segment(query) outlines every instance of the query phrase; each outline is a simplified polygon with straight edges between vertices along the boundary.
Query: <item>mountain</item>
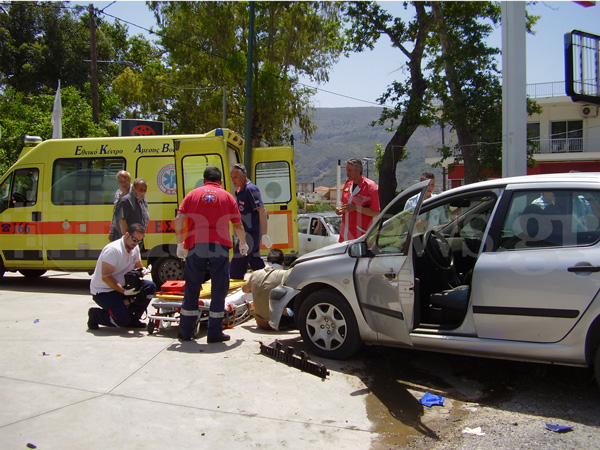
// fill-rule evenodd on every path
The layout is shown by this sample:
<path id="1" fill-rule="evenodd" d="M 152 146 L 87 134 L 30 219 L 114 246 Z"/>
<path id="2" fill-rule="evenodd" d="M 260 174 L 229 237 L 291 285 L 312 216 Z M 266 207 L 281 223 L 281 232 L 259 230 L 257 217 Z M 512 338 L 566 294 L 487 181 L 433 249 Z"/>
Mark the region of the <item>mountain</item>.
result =
<path id="1" fill-rule="evenodd" d="M 296 182 L 312 183 L 316 186 L 323 185 L 333 187 L 336 183 L 336 166 L 339 160 L 343 166 L 347 160 L 353 157 L 360 158 L 374 158 L 375 145 L 380 144 L 384 149 L 394 133 L 385 130 L 384 126 L 370 126 L 369 124 L 378 119 L 382 109 L 377 107 L 348 107 L 344 108 L 317 108 L 313 116 L 313 121 L 317 128 L 309 145 L 298 139 L 302 135 L 298 129 L 293 130 L 295 141 Z M 407 143 L 408 158 L 398 164 L 396 173 L 399 191 L 417 182 L 422 171 L 430 171 L 436 174 L 436 184 L 440 185 L 442 178 L 441 169 L 428 167 L 425 163 L 426 150 L 441 146 L 441 132 L 439 128 L 419 128 Z M 368 161 L 368 177 L 378 183 L 378 176 L 375 172 L 374 161 Z M 342 169 L 342 182 L 345 182 L 345 171 Z M 363 173 L 367 176 L 367 168 L 365 164 Z"/>

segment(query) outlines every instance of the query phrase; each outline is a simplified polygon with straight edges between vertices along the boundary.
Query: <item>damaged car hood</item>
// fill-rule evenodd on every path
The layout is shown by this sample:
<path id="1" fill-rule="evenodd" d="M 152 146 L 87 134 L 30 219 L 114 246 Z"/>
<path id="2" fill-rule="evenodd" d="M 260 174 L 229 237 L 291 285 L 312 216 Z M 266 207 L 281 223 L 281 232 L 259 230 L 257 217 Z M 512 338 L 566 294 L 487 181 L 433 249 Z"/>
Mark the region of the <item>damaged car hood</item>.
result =
<path id="1" fill-rule="evenodd" d="M 343 254 L 347 252 L 348 246 L 354 241 L 345 241 L 347 242 L 338 243 L 327 246 L 315 251 L 306 254 L 300 257 L 294 262 L 294 266 L 298 264 L 306 261 L 338 254 Z"/>

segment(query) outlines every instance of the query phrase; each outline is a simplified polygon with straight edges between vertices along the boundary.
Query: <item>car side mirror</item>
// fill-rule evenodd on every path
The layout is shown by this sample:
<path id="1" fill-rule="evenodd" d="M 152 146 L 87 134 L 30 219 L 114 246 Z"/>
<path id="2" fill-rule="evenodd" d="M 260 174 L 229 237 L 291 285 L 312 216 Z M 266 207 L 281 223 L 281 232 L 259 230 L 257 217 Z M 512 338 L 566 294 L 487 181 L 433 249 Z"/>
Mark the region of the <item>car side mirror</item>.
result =
<path id="1" fill-rule="evenodd" d="M 365 242 L 359 242 L 351 245 L 349 250 L 349 254 L 351 257 L 358 258 L 366 255 L 367 253 L 367 247 Z"/>

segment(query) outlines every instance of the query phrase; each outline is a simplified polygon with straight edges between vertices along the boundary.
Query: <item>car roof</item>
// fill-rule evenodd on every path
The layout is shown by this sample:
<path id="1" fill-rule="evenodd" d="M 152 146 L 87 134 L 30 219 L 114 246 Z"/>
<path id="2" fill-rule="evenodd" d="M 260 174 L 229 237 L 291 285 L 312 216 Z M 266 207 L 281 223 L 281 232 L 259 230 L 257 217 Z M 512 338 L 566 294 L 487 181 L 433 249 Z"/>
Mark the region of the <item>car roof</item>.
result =
<path id="1" fill-rule="evenodd" d="M 490 188 L 505 187 L 509 185 L 545 184 L 552 183 L 560 184 L 565 183 L 591 182 L 600 184 L 600 172 L 570 172 L 566 173 L 542 174 L 501 178 L 488 180 L 465 185 L 450 189 L 443 192 L 439 195 L 447 195 L 460 193 L 462 191 L 467 192 L 471 190 Z"/>

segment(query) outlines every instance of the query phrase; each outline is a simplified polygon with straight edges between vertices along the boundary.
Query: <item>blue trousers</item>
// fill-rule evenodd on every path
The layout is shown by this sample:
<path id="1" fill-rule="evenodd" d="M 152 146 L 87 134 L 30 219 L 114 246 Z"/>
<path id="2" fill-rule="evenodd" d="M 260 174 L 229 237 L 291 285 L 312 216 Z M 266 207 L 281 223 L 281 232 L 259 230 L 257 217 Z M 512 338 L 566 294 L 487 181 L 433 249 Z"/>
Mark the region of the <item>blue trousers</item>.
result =
<path id="1" fill-rule="evenodd" d="M 265 267 L 265 264 L 260 255 L 260 251 L 261 235 L 259 231 L 250 232 L 246 231 L 246 240 L 249 247 L 249 251 L 247 256 L 241 255 L 239 251 L 239 240 L 235 243 L 233 257 L 231 262 L 230 275 L 231 279 L 243 279 L 249 264 L 252 270 L 259 270 Z"/>
<path id="2" fill-rule="evenodd" d="M 229 248 L 218 244 L 210 243 L 200 243 L 190 249 L 185 264 L 184 276 L 185 280 L 185 291 L 180 316 L 179 332 L 181 337 L 188 339 L 192 337 L 194 333 L 199 313 L 198 302 L 201 286 L 204 280 L 205 273 L 208 262 L 211 279 L 211 299 L 207 335 L 210 339 L 220 337 L 222 333 L 222 324 L 224 316 L 224 306 L 229 287 Z"/>
<path id="3" fill-rule="evenodd" d="M 125 296 L 119 292 L 113 291 L 103 293 L 99 293 L 93 296 L 94 301 L 102 308 L 92 308 L 90 314 L 91 319 L 95 322 L 101 325 L 113 327 L 117 326 L 126 327 L 132 322 L 139 320 L 156 292 L 156 286 L 151 280 L 143 280 L 141 292 L 135 298 L 135 303 L 128 305 L 124 304 Z"/>

